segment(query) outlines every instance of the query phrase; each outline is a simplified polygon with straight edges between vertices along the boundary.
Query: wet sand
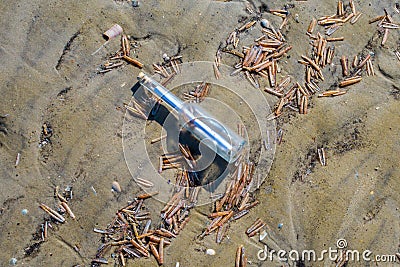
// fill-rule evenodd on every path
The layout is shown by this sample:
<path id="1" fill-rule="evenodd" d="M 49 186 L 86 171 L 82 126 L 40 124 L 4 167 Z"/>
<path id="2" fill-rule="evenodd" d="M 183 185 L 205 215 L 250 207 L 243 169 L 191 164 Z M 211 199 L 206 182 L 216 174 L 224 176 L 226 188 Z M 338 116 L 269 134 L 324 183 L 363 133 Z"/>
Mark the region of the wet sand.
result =
<path id="1" fill-rule="evenodd" d="M 9 115 L 1 117 L 0 148 L 1 176 L 0 203 L 0 266 L 7 266 L 12 256 L 18 259 L 17 266 L 90 266 L 90 262 L 100 244 L 100 235 L 93 233 L 93 227 L 104 228 L 111 220 L 117 210 L 142 191 L 133 180 L 125 162 L 121 138 L 124 113 L 116 108 L 130 101 L 138 69 L 129 65 L 102 75 L 97 74 L 97 70 L 110 54 L 119 49 L 119 40 L 112 40 L 96 54 L 91 56 L 104 42 L 101 34 L 116 22 L 139 43 L 135 55 L 145 64 L 144 71 L 152 74 L 152 63 L 161 61 L 163 52 L 169 55 L 181 54 L 184 61 L 212 61 L 219 45 L 243 18 L 251 17 L 245 10 L 245 1 L 141 1 L 138 8 L 131 7 L 129 2 L 106 1 L 32 1 L 25 3 L 4 0 L 0 5 L 2 30 L 0 34 L 1 84 L 0 115 Z M 399 31 L 392 30 L 385 47 L 381 47 L 375 24 L 368 24 L 368 19 L 384 14 L 383 7 L 393 11 L 393 1 L 355 1 L 357 8 L 364 14 L 355 25 L 345 24 L 333 36 L 344 36 L 346 41 L 336 43 L 335 64 L 324 69 L 325 80 L 321 86 L 329 89 L 341 76 L 340 55 L 351 57 L 363 51 L 373 52 L 376 76 L 364 77 L 362 82 L 352 86 L 347 94 L 334 98 L 312 98 L 307 116 L 288 111 L 276 123 L 284 131 L 283 140 L 277 147 L 273 165 L 257 195 L 261 203 L 246 216 L 231 225 L 229 236 L 221 245 L 217 245 L 213 234 L 202 240 L 196 239 L 208 221 L 209 204 L 192 210 L 190 221 L 182 232 L 166 250 L 165 266 L 208 266 L 233 266 L 236 248 L 241 244 L 245 245 L 250 266 L 276 266 L 257 259 L 257 251 L 264 246 L 244 234 L 245 229 L 260 216 L 269 225 L 280 248 L 287 250 L 321 250 L 335 247 L 338 238 L 346 238 L 350 249 L 371 250 L 374 254 L 396 254 L 400 244 L 400 200 L 399 165 L 400 141 L 399 62 L 392 51 L 399 50 Z M 309 39 L 305 34 L 311 18 L 336 13 L 336 1 L 273 1 L 266 4 L 271 8 L 282 8 L 284 3 L 295 4 L 290 13 L 299 15 L 299 24 L 291 18 L 284 33 L 288 43 L 294 46 L 288 57 L 281 59 L 282 74 L 302 80 L 305 72 L 296 61 L 310 50 Z M 72 187 L 74 195 L 70 205 L 77 218 L 54 228 L 45 242 L 39 242 L 36 235 L 45 215 L 38 207 L 40 203 L 55 204 L 53 192 L 55 186 Z M 39 148 L 43 123 L 50 124 L 54 132 L 49 145 Z M 321 166 L 315 159 L 316 148 L 322 146 L 326 149 L 327 166 Z M 156 260 L 151 259 L 129 260 L 127 266 L 156 266 Z M 147 205 L 155 215 L 164 206 L 156 200 L 150 200 Z M 111 184 L 115 179 L 122 187 L 122 194 L 111 193 Z M 205 248 L 215 248 L 216 256 L 204 255 Z M 271 107 L 277 99 L 265 94 Z M 18 152 L 21 156 L 19 166 L 14 166 Z M 305 266 L 322 266 L 320 263 L 305 263 Z M 363 262 L 349 266 L 372 266 Z M 21 209 L 28 209 L 28 215 L 21 215 Z M 263 17 L 274 20 L 270 14 L 263 13 Z M 400 16 L 395 14 L 392 18 L 399 23 Z M 27 255 L 24 250 L 29 247 L 32 251 Z M 253 1 L 258 8 L 262 1 Z M 282 230 L 276 226 L 283 222 Z"/>

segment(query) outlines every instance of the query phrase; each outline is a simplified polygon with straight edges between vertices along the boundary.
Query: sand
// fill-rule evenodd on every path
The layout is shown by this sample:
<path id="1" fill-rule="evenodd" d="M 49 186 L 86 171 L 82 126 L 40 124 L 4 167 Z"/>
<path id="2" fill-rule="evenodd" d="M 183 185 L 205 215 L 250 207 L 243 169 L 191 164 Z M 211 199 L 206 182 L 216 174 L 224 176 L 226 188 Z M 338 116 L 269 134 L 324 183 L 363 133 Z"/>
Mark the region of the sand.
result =
<path id="1" fill-rule="evenodd" d="M 98 69 L 108 56 L 119 49 L 119 40 L 112 40 L 96 54 L 91 56 L 104 42 L 102 33 L 117 22 L 138 42 L 134 55 L 145 64 L 144 71 L 152 74 L 152 63 L 161 61 L 163 53 L 170 55 L 181 54 L 185 62 L 198 61 L 213 61 L 218 46 L 243 19 L 251 16 L 245 11 L 246 1 L 140 1 L 140 7 L 132 8 L 129 1 L 36 1 L 25 2 L 5 1 L 1 3 L 0 57 L 2 61 L 0 74 L 1 88 L 0 177 L 2 185 L 0 189 L 0 266 L 7 266 L 12 256 L 18 260 L 17 266 L 89 266 L 100 242 L 100 235 L 93 233 L 93 227 L 105 228 L 117 210 L 142 191 L 133 180 L 125 161 L 122 145 L 123 102 L 129 102 L 139 69 L 127 65 L 104 75 L 97 74 Z M 279 264 L 257 260 L 257 253 L 264 245 L 247 237 L 243 231 L 260 216 L 271 228 L 277 246 L 286 250 L 321 250 L 335 247 L 339 238 L 347 239 L 349 249 L 371 250 L 374 254 L 395 254 L 400 249 L 400 200 L 399 165 L 400 141 L 399 62 L 393 52 L 400 47 L 398 30 L 392 30 L 385 46 L 381 47 L 375 24 L 368 24 L 368 19 L 384 14 L 383 8 L 393 11 L 393 1 L 355 1 L 358 10 L 365 13 L 355 25 L 346 24 L 333 36 L 344 36 L 346 41 L 337 43 L 334 65 L 324 68 L 325 81 L 321 86 L 328 89 L 341 77 L 340 55 L 351 57 L 363 51 L 372 52 L 376 76 L 364 77 L 362 82 L 352 86 L 347 94 L 336 98 L 312 98 L 307 116 L 289 112 L 277 120 L 277 127 L 284 130 L 283 142 L 277 146 L 273 164 L 257 194 L 261 203 L 246 216 L 230 226 L 229 237 L 217 246 L 213 235 L 201 240 L 196 239 L 208 221 L 206 216 L 211 210 L 209 204 L 192 210 L 190 222 L 166 250 L 165 266 L 208 266 L 233 266 L 236 248 L 241 244 L 245 246 L 250 266 L 274 266 Z M 284 1 L 295 6 L 290 13 L 300 15 L 298 24 L 292 18 L 284 31 L 288 43 L 294 46 L 288 57 L 282 59 L 282 74 L 303 80 L 304 72 L 297 60 L 310 49 L 305 33 L 311 18 L 336 13 L 336 1 Z M 55 186 L 72 187 L 74 196 L 69 203 L 77 218 L 55 226 L 44 243 L 37 236 L 45 214 L 38 207 L 41 202 L 55 206 L 53 191 Z M 51 143 L 40 147 L 42 128 L 44 122 L 53 129 Z M 326 149 L 327 166 L 321 166 L 315 159 L 316 148 L 322 146 Z M 127 261 L 127 266 L 156 266 L 154 258 Z M 265 4 L 272 8 L 283 8 L 282 1 L 251 1 L 258 7 Z M 148 204 L 155 215 L 161 209 L 162 203 L 152 199 Z M 320 266 L 331 263 L 327 258 L 323 263 L 296 262 L 298 266 Z M 122 188 L 120 195 L 111 191 L 112 181 L 118 181 Z M 264 94 L 271 107 L 277 98 Z M 203 251 L 212 247 L 217 255 L 209 256 Z M 349 266 L 369 266 L 373 263 L 359 262 Z M 263 13 L 263 17 L 279 22 L 269 14 Z M 21 154 L 19 165 L 15 167 L 17 153 Z M 394 12 L 393 19 L 399 23 L 400 15 Z M 28 215 L 21 215 L 22 209 L 28 209 Z M 253 127 L 250 120 L 245 127 Z"/>

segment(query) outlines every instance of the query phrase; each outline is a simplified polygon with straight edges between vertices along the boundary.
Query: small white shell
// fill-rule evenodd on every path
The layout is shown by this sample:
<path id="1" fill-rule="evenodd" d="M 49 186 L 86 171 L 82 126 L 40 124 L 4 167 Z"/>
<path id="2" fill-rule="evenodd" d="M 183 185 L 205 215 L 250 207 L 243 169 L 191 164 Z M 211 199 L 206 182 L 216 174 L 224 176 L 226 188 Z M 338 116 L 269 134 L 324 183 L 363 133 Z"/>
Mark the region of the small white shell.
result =
<path id="1" fill-rule="evenodd" d="M 262 19 L 260 23 L 263 28 L 270 28 L 270 22 L 266 19 Z"/>
<path id="2" fill-rule="evenodd" d="M 114 181 L 112 184 L 112 190 L 118 193 L 120 193 L 122 191 L 120 186 L 118 182 Z"/>
<path id="3" fill-rule="evenodd" d="M 106 39 L 107 40 L 111 39 L 118 36 L 118 35 L 122 34 L 123 30 L 121 26 L 117 24 L 116 24 L 113 26 L 105 32 L 104 31 L 103 35 Z"/>
<path id="4" fill-rule="evenodd" d="M 216 254 L 215 250 L 211 249 L 207 249 L 206 252 L 207 255 L 215 255 Z"/>
<path id="5" fill-rule="evenodd" d="M 167 62 L 171 59 L 170 58 L 165 52 L 162 56 L 165 62 Z"/>
<path id="6" fill-rule="evenodd" d="M 17 259 L 15 258 L 11 258 L 9 262 L 9 264 L 13 266 L 17 264 Z"/>

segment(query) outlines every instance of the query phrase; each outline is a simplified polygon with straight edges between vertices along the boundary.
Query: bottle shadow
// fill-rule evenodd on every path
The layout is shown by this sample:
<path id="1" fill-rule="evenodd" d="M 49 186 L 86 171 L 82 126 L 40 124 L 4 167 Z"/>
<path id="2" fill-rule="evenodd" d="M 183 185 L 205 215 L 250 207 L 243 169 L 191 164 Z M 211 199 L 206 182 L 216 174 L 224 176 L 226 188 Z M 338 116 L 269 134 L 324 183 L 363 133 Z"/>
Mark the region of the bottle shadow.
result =
<path id="1" fill-rule="evenodd" d="M 210 164 L 200 170 L 193 169 L 184 159 L 182 162 L 185 170 L 189 171 L 190 186 L 201 186 L 206 190 L 210 192 L 214 192 L 222 182 L 225 177 L 229 174 L 229 170 L 232 164 L 230 164 L 224 159 L 207 147 L 203 145 L 200 150 L 201 142 L 180 124 L 176 112 L 171 112 L 163 102 L 158 102 L 141 87 L 139 83 L 136 83 L 131 89 L 133 99 L 138 103 L 143 103 L 146 108 L 146 115 L 149 121 L 157 122 L 167 132 L 166 142 L 166 146 L 162 152 L 163 154 L 170 153 L 174 153 L 178 152 L 182 154 L 179 148 L 179 144 L 188 147 L 195 161 L 199 160 L 202 155 L 201 150 L 205 156 L 206 155 L 214 154 L 214 158 Z"/>

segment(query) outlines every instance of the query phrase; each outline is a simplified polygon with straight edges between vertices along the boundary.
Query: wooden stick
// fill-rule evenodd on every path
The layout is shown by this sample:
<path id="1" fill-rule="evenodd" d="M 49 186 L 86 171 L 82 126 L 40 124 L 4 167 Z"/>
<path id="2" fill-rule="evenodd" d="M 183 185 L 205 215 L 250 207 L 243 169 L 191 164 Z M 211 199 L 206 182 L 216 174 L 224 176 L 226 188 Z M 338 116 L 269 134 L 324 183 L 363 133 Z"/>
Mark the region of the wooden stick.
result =
<path id="1" fill-rule="evenodd" d="M 352 18 L 350 22 L 351 24 L 355 24 L 356 23 L 363 13 L 359 12 L 358 11 L 357 15 L 356 15 Z"/>
<path id="2" fill-rule="evenodd" d="M 159 264 L 160 260 L 159 254 L 154 244 L 152 243 L 149 244 L 150 248 L 150 249 L 152 253 L 156 259 Z"/>
<path id="3" fill-rule="evenodd" d="M 345 40 L 344 39 L 344 37 L 328 37 L 330 38 L 326 38 L 327 43 L 328 42 L 341 41 Z"/>
<path id="4" fill-rule="evenodd" d="M 57 221 L 61 223 L 63 223 L 65 222 L 65 218 L 60 214 L 56 211 L 52 209 L 46 205 L 42 203 L 39 207 L 47 213 L 53 218 Z"/>
<path id="5" fill-rule="evenodd" d="M 242 267 L 240 266 L 241 260 L 241 253 L 243 245 L 241 245 L 237 248 L 235 262 L 235 267 Z"/>
<path id="6" fill-rule="evenodd" d="M 347 79 L 339 83 L 339 87 L 344 87 L 360 82 L 362 79 L 362 77 L 354 77 Z"/>
<path id="7" fill-rule="evenodd" d="M 342 72 L 343 76 L 347 76 L 349 74 L 348 71 L 347 61 L 345 56 L 344 55 L 342 56 L 340 61 L 341 61 L 342 68 Z"/>
<path id="8" fill-rule="evenodd" d="M 383 16 L 379 16 L 369 20 L 369 24 L 370 24 L 383 19 L 387 16 L 385 15 L 381 15 Z"/>
<path id="9" fill-rule="evenodd" d="M 314 30 L 317 23 L 317 20 L 314 18 L 313 18 L 308 27 L 307 32 L 311 34 L 312 34 Z"/>
<path id="10" fill-rule="evenodd" d="M 389 32 L 389 29 L 386 28 L 384 31 L 384 34 L 382 40 L 381 45 L 384 46 L 387 40 Z"/>
<path id="11" fill-rule="evenodd" d="M 368 58 L 369 60 L 371 56 L 369 53 L 364 60 L 360 62 L 360 64 L 356 67 L 359 69 L 360 69 L 365 65 L 368 60 Z"/>
<path id="12" fill-rule="evenodd" d="M 74 214 L 66 202 L 61 202 L 61 204 L 63 207 L 68 213 L 72 219 L 75 219 L 75 215 Z"/>
<path id="13" fill-rule="evenodd" d="M 143 68 L 143 64 L 137 60 L 134 59 L 128 56 L 124 55 L 123 56 L 122 58 L 129 63 L 134 65 L 138 67 L 139 68 Z"/>
<path id="14" fill-rule="evenodd" d="M 354 69 L 356 66 L 357 68 L 358 63 L 358 59 L 357 55 L 355 55 L 353 61 L 352 65 Z"/>
<path id="15" fill-rule="evenodd" d="M 301 57 L 313 66 L 314 69 L 318 71 L 321 71 L 320 67 L 312 60 L 309 58 L 303 55 L 301 55 Z"/>
<path id="16" fill-rule="evenodd" d="M 158 142 L 166 138 L 167 136 L 168 135 L 163 135 L 159 137 L 152 140 L 151 139 L 151 144 Z"/>
<path id="17" fill-rule="evenodd" d="M 164 261 L 164 238 L 162 238 L 160 239 L 159 248 L 159 252 L 158 250 L 159 258 L 159 265 L 162 265 Z"/>

